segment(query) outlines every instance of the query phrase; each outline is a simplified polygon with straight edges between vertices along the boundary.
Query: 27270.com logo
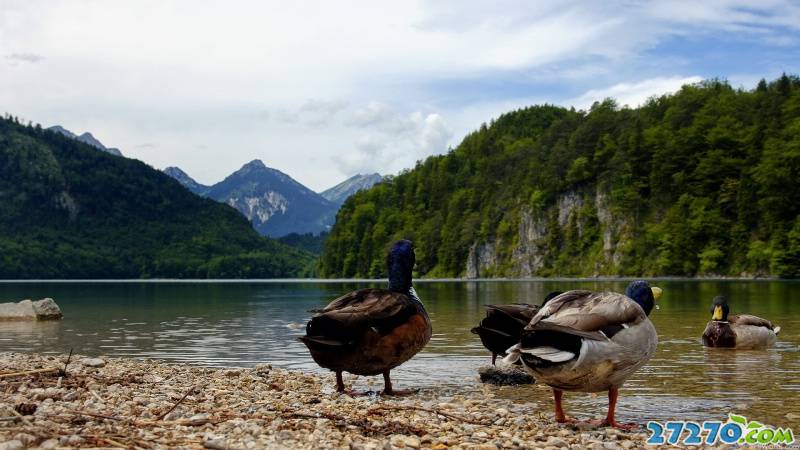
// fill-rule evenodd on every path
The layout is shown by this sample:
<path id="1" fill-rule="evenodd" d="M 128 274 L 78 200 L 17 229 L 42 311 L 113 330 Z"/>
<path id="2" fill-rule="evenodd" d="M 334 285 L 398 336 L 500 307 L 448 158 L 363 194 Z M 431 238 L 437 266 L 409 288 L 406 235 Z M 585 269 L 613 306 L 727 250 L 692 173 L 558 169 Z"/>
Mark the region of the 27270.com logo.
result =
<path id="1" fill-rule="evenodd" d="M 684 445 L 745 444 L 770 446 L 781 445 L 792 445 L 795 441 L 792 428 L 781 428 L 769 426 L 756 421 L 750 421 L 742 415 L 729 414 L 727 422 L 715 421 L 705 421 L 701 423 L 690 421 L 669 421 L 664 423 L 653 421 L 647 422 L 647 428 L 650 434 L 646 444 L 655 445 L 669 444 L 674 445 Z"/>

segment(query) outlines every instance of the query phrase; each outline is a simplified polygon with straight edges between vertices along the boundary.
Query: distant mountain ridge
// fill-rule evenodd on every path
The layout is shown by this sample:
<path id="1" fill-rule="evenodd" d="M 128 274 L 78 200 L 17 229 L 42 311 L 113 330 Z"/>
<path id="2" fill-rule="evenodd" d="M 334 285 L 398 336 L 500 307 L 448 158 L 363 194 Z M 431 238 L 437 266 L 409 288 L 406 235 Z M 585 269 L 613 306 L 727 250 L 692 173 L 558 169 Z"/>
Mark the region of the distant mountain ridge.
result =
<path id="1" fill-rule="evenodd" d="M 90 133 L 88 132 L 78 135 L 58 125 L 47 128 L 48 130 L 57 132 L 67 137 L 72 138 L 96 148 L 107 153 L 117 156 L 124 156 L 118 148 L 110 148 L 105 146 Z"/>
<path id="2" fill-rule="evenodd" d="M 331 202 L 341 206 L 345 200 L 357 192 L 363 189 L 368 189 L 385 178 L 376 172 L 371 174 L 357 174 L 338 184 L 320 193 L 321 196 Z"/>
<path id="3" fill-rule="evenodd" d="M 201 185 L 178 167 L 169 167 L 163 172 L 174 178 L 192 192 L 232 206 L 242 213 L 259 233 L 272 237 L 279 237 L 294 233 L 303 234 L 308 233 L 317 234 L 328 231 L 332 225 L 339 205 L 326 199 L 279 170 L 268 167 L 260 160 L 256 159 L 246 164 L 220 182 L 210 186 Z"/>
<path id="4" fill-rule="evenodd" d="M 169 177 L 138 160 L 113 156 L 57 131 L 22 125 L 15 119 L 0 119 L 0 279 L 177 278 L 266 278 L 302 276 L 313 260 L 310 254 L 259 235 L 239 213 L 220 203 L 193 195 Z"/>
<path id="5" fill-rule="evenodd" d="M 204 195 L 211 187 L 199 183 L 181 169 L 175 166 L 164 168 L 163 172 L 177 181 L 182 185 L 197 195 Z"/>

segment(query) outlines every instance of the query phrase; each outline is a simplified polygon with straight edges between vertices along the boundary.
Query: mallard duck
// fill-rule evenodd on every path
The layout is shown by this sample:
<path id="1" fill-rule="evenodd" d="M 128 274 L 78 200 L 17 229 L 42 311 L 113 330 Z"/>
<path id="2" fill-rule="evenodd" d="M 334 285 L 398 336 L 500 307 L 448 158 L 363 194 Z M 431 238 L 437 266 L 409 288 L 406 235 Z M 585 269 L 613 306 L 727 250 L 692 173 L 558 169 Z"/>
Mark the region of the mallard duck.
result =
<path id="1" fill-rule="evenodd" d="M 486 305 L 486 317 L 475 327 L 470 331 L 479 336 L 484 347 L 492 353 L 492 365 L 495 365 L 497 355 L 504 357 L 508 348 L 519 342 L 521 334 L 523 329 L 544 304 L 561 293 L 557 291 L 547 295 L 541 306 L 527 303 L 520 303 L 500 305 Z"/>
<path id="2" fill-rule="evenodd" d="M 432 332 L 430 319 L 412 285 L 412 271 L 416 260 L 412 242 L 402 239 L 393 245 L 387 257 L 389 280 L 388 289 L 363 289 L 346 294 L 334 300 L 323 309 L 316 312 L 306 326 L 306 335 L 299 339 L 308 347 L 314 361 L 322 367 L 336 372 L 337 392 L 346 392 L 341 372 L 369 376 L 382 374 L 385 382 L 383 395 L 403 395 L 413 392 L 394 390 L 390 378 L 390 371 L 414 356 L 429 342 Z"/>
<path id="3" fill-rule="evenodd" d="M 510 348 L 504 361 L 512 363 L 518 361 L 540 382 L 552 386 L 555 403 L 555 417 L 557 422 L 575 422 L 565 416 L 561 403 L 563 391 L 599 392 L 608 390 L 609 406 L 607 417 L 594 425 L 631 429 L 639 426 L 635 424 L 621 424 L 615 421 L 615 410 L 619 389 L 628 377 L 647 362 L 655 351 L 658 340 L 656 331 L 648 316 L 661 294 L 661 289 L 652 287 L 645 281 L 635 281 L 628 286 L 625 295 L 613 292 L 569 291 L 553 299 L 540 309 L 523 331 L 520 343 Z"/>
<path id="4" fill-rule="evenodd" d="M 735 348 L 742 349 L 759 349 L 771 347 L 775 344 L 780 327 L 774 326 L 770 321 L 756 316 L 743 314 L 728 316 L 730 310 L 726 297 L 718 296 L 713 299 L 711 309 L 712 319 L 707 325 L 702 336 L 703 345 L 710 347 Z"/>

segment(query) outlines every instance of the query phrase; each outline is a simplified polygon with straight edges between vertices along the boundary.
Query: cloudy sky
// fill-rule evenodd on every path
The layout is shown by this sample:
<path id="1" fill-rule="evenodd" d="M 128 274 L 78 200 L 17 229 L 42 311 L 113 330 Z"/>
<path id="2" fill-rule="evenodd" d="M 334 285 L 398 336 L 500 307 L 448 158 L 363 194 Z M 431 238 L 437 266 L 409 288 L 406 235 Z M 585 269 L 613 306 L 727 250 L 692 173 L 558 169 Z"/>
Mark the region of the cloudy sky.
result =
<path id="1" fill-rule="evenodd" d="M 710 77 L 724 77 L 736 86 L 752 88 L 759 79 L 800 72 L 800 3 L 789 1 L 620 1 L 616 2 L 524 1 L 226 1 L 115 1 L 0 0 L 0 110 L 46 126 L 59 124 L 75 132 L 90 131 L 105 144 L 159 168 L 178 165 L 202 183 L 214 183 L 256 157 L 319 191 L 359 172 L 394 173 L 431 154 L 441 153 L 458 144 L 465 134 L 504 111 L 542 102 L 585 108 L 596 100 L 613 96 L 621 104 L 637 105 L 650 96 L 676 90 L 683 84 Z"/>

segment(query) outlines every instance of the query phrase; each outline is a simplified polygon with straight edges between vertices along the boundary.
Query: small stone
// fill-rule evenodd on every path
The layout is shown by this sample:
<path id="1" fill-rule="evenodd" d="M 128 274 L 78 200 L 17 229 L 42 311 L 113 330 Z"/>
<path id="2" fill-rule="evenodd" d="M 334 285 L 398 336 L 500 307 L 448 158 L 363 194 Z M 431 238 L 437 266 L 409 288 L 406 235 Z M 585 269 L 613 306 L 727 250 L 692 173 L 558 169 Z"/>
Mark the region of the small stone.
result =
<path id="1" fill-rule="evenodd" d="M 560 438 L 553 436 L 547 440 L 547 445 L 557 447 L 569 447 L 569 444 L 564 440 Z"/>
<path id="2" fill-rule="evenodd" d="M 85 358 L 80 361 L 82 365 L 89 367 L 98 368 L 105 367 L 106 363 L 103 359 L 97 358 Z"/>
<path id="3" fill-rule="evenodd" d="M 60 445 L 58 440 L 56 439 L 51 438 L 51 439 L 46 440 L 39 445 L 40 448 L 46 450 L 51 450 L 56 448 Z"/>
<path id="4" fill-rule="evenodd" d="M 413 449 L 419 449 L 421 444 L 420 439 L 416 437 L 412 436 L 410 437 L 406 437 L 404 442 L 406 447 L 409 447 Z"/>
<path id="5" fill-rule="evenodd" d="M 624 449 L 628 449 L 633 448 L 635 444 L 631 441 L 629 440 L 625 440 L 620 443 L 620 444 Z"/>
<path id="6" fill-rule="evenodd" d="M 13 436 L 13 440 L 17 440 L 21 442 L 25 447 L 30 446 L 35 442 L 37 438 L 34 436 L 30 434 L 24 433 L 17 433 L 17 434 Z"/>
<path id="7" fill-rule="evenodd" d="M 0 443 L 0 450 L 23 450 L 24 446 L 22 442 L 18 440 L 10 440 L 3 443 Z"/>
<path id="8" fill-rule="evenodd" d="M 497 450 L 498 448 L 495 444 L 485 443 L 481 444 L 477 444 L 469 448 L 472 450 Z"/>

